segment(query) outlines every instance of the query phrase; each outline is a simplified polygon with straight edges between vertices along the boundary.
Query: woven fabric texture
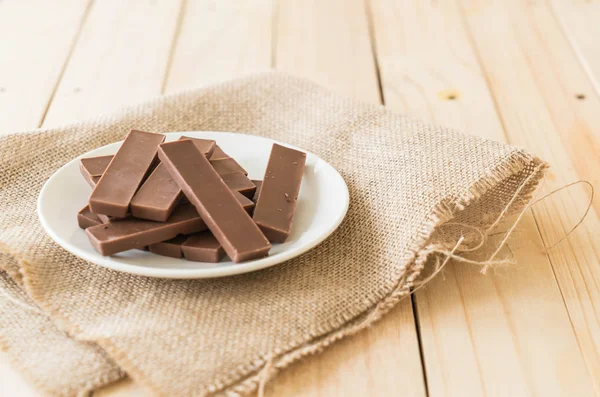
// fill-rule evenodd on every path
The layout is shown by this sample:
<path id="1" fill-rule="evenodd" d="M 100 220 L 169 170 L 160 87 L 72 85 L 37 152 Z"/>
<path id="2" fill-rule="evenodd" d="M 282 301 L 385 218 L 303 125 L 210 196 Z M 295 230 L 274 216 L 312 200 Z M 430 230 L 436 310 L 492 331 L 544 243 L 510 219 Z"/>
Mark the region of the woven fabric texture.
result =
<path id="1" fill-rule="evenodd" d="M 369 105 L 333 94 L 308 82 L 284 75 L 268 73 L 164 97 L 102 117 L 72 125 L 0 137 L 0 264 L 29 295 L 61 331 L 67 332 L 76 342 L 52 330 L 62 342 L 50 340 L 38 321 L 50 321 L 7 302 L 1 304 L 12 316 L 2 321 L 1 341 L 30 378 L 46 385 L 46 390 L 73 390 L 102 384 L 102 372 L 112 379 L 121 373 L 112 360 L 133 378 L 158 395 L 244 394 L 256 389 L 264 365 L 269 361 L 269 376 L 303 356 L 318 351 L 338 339 L 363 329 L 382 315 L 409 292 L 428 260 L 456 244 L 459 233 L 439 233 L 441 225 L 454 219 L 482 229 L 494 222 L 511 202 L 507 214 L 521 210 L 543 174 L 545 163 L 522 149 L 474 137 L 392 113 L 384 107 Z M 118 273 L 80 260 L 57 246 L 44 232 L 36 216 L 36 200 L 41 187 L 56 169 L 87 151 L 122 139 L 131 128 L 157 132 L 205 130 L 230 131 L 266 136 L 305 148 L 329 162 L 342 174 L 350 190 L 350 209 L 344 222 L 332 236 L 310 252 L 281 265 L 245 275 L 211 280 L 160 280 Z M 25 347 L 15 330 L 29 323 L 28 339 L 36 340 L 36 349 L 55 342 L 62 349 L 60 361 L 48 361 Z M 88 354 L 106 357 L 103 365 L 87 360 Z M 71 372 L 66 366 L 76 360 L 80 373 Z M 81 385 L 81 372 L 86 374 L 86 385 Z"/>

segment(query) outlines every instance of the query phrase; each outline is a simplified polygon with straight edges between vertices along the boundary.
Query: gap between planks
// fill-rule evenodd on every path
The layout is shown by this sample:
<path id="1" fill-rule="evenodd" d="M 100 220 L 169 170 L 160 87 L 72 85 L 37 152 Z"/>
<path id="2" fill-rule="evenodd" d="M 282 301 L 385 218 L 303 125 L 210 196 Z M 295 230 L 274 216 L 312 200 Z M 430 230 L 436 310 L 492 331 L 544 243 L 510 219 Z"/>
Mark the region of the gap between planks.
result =
<path id="1" fill-rule="evenodd" d="M 546 2 L 519 3 L 512 0 L 478 8 L 468 1 L 461 1 L 464 20 L 487 75 L 505 128 L 512 142 L 537 151 L 554 166 L 554 172 L 547 181 L 547 191 L 578 179 L 588 179 L 597 186 L 599 181 L 597 173 L 598 151 L 600 103 L 596 94 L 582 102 L 573 94 L 590 87 L 590 83 Z M 565 241 L 549 252 L 549 257 L 590 375 L 595 392 L 599 392 L 600 365 L 599 361 L 600 329 L 598 322 L 600 315 L 595 308 L 600 298 L 600 255 L 591 237 L 600 233 L 600 223 L 597 212 L 600 202 L 595 199 L 596 211 L 591 211 L 585 222 Z M 563 236 L 579 219 L 589 199 L 589 192 L 577 186 L 539 203 L 533 210 L 543 240 L 549 245 Z M 497 34 L 502 26 L 514 27 L 501 37 Z"/>
<path id="2" fill-rule="evenodd" d="M 279 0 L 278 5 L 277 34 L 275 56 L 277 69 L 299 77 L 307 78 L 332 90 L 371 103 L 383 103 L 372 39 L 370 32 L 367 6 L 363 0 L 343 0 L 322 1 L 312 0 L 300 3 L 292 0 Z M 405 299 L 379 322 L 358 334 L 337 343 L 316 357 L 309 357 L 286 370 L 267 387 L 267 396 L 287 395 L 384 395 L 396 390 L 410 396 L 425 396 L 426 392 L 415 321 L 410 299 Z"/>
<path id="3" fill-rule="evenodd" d="M 554 17 L 558 20 L 565 35 L 572 47 L 575 55 L 591 80 L 595 93 L 585 87 L 581 87 L 582 91 L 575 96 L 580 100 L 584 100 L 591 95 L 600 95 L 600 48 L 598 45 L 598 37 L 600 37 L 600 2 L 596 1 L 572 0 L 548 0 L 551 5 L 553 11 Z"/>
<path id="4" fill-rule="evenodd" d="M 542 246 L 532 215 L 528 214 L 520 229 L 520 238 L 526 237 L 534 242 L 536 253 L 513 238 L 509 243 L 521 265 L 500 274 L 479 275 L 478 270 L 461 265 L 450 266 L 445 273 L 446 279 L 439 277 L 416 296 L 430 395 L 517 395 L 541 393 L 545 395 L 560 394 L 561 390 L 570 390 L 573 395 L 584 395 L 590 391 L 591 385 L 552 267 L 541 251 Z M 494 103 L 495 92 L 490 92 L 486 73 L 482 71 L 476 49 L 463 29 L 462 11 L 452 2 L 394 2 L 387 0 L 372 0 L 375 36 L 384 92 L 388 107 L 467 132 L 502 140 L 509 137 L 499 117 L 500 110 Z M 488 6 L 477 2 L 474 13 L 483 12 Z M 574 376 L 555 376 L 557 367 Z M 488 47 L 501 54 L 502 43 Z M 507 277 L 513 277 L 516 282 L 506 283 Z M 538 354 L 548 349 L 543 358 Z M 565 341 L 555 348 L 556 341 Z M 537 297 L 538 301 L 531 301 L 530 296 Z M 510 65 L 503 69 L 510 73 Z"/>

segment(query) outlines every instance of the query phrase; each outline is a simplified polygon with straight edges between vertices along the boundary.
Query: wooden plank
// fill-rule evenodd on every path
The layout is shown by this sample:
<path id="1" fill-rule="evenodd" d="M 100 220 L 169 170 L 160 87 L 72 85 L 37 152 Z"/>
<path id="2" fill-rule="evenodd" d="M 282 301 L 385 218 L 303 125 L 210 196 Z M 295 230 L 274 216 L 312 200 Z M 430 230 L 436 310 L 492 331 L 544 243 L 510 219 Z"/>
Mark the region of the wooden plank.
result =
<path id="1" fill-rule="evenodd" d="M 526 147 L 542 156 L 553 165 L 553 176 L 546 181 L 547 190 L 558 188 L 569 182 L 580 179 L 590 180 L 596 187 L 600 186 L 598 171 L 600 164 L 600 101 L 596 95 L 591 95 L 584 100 L 577 99 L 575 94 L 591 88 L 586 75 L 547 4 L 537 1 L 525 3 L 512 0 L 483 4 L 465 0 L 461 2 L 465 20 L 485 71 L 510 142 Z M 597 394 L 600 390 L 600 251 L 596 243 L 600 232 L 600 220 L 597 212 L 600 208 L 600 198 L 595 197 L 593 210 L 582 225 L 557 247 L 548 252 L 574 329 Z M 563 237 L 580 219 L 590 199 L 590 192 L 582 186 L 574 186 L 536 205 L 534 211 L 544 242 L 549 245 Z"/>
<path id="2" fill-rule="evenodd" d="M 425 393 L 419 349 L 410 299 L 406 299 L 380 322 L 368 329 L 334 346 L 317 356 L 307 358 L 281 374 L 267 389 L 267 395 L 277 396 L 324 395 L 362 396 L 367 395 L 387 395 L 393 390 L 401 390 L 403 395 L 422 397 Z M 277 7 L 275 62 L 276 69 L 313 80 L 335 91 L 369 102 L 378 103 L 380 96 L 369 35 L 368 22 L 363 0 L 304 1 L 280 0 Z"/>
<path id="3" fill-rule="evenodd" d="M 84 21 L 89 4 L 89 0 L 68 0 L 60 8 L 48 1 L 36 1 L 4 0 L 0 5 L 0 37 L 5 38 L 0 41 L 0 114 L 0 134 L 37 128 L 43 118 L 66 61 L 76 40 L 81 25 Z M 10 363 L 5 352 L 0 352 L 0 396 L 38 396 L 39 394 L 31 385 Z"/>
<path id="4" fill-rule="evenodd" d="M 294 0 L 280 0 L 277 9 L 275 63 L 276 68 L 299 77 L 304 77 L 332 90 L 367 102 L 380 103 L 377 76 L 371 48 L 367 18 L 362 0 L 351 0 L 347 2 L 336 0 L 323 1 L 315 0 L 302 1 Z"/>
<path id="5" fill-rule="evenodd" d="M 44 126 L 55 126 L 113 111 L 125 105 L 136 103 L 160 94 L 167 68 L 181 8 L 181 1 L 161 0 L 152 1 L 138 0 L 124 2 L 119 0 L 105 0 L 93 3 L 86 22 L 44 122 Z"/>
<path id="6" fill-rule="evenodd" d="M 600 94 L 600 47 L 598 44 L 598 37 L 600 37 L 600 2 L 596 1 L 580 0 L 550 0 L 554 10 L 554 14 L 561 24 L 566 36 L 574 50 L 580 62 L 587 73 L 594 86 L 597 93 Z M 587 93 L 583 91 L 576 94 L 581 100 L 590 95 L 595 95 L 587 89 Z"/>
<path id="7" fill-rule="evenodd" d="M 199 87 L 203 85 L 237 77 L 243 75 L 270 69 L 272 56 L 271 39 L 273 5 L 272 0 L 238 1 L 234 4 L 229 1 L 214 2 L 210 1 L 190 0 L 185 5 L 185 16 L 175 48 L 171 67 L 165 89 L 169 92 Z"/>
<path id="8" fill-rule="evenodd" d="M 174 45 L 171 66 L 165 79 L 164 91 L 168 93 L 184 89 L 196 88 L 210 82 L 231 78 L 254 71 L 268 69 L 271 65 L 271 33 L 273 4 L 271 0 L 257 0 L 244 2 L 234 1 L 210 2 L 203 0 L 187 0 L 176 43 Z M 117 397 L 144 396 L 148 395 L 142 387 L 131 380 L 127 379 L 94 392 L 94 397 Z"/>
<path id="9" fill-rule="evenodd" d="M 67 59 L 85 16 L 90 0 L 67 0 L 58 7 L 52 2 L 42 0 L 37 1 L 6 0 L 0 3 L 0 77 L 0 134 L 37 128 L 41 122 Z"/>
<path id="10" fill-rule="evenodd" d="M 265 395 L 270 397 L 283 396 L 387 396 L 392 391 L 402 391 L 402 396 L 425 396 L 424 385 L 416 337 L 413 341 L 408 340 L 407 331 L 414 321 L 412 311 L 401 307 L 393 310 L 380 321 L 367 330 L 338 342 L 316 356 L 308 357 L 290 366 L 267 385 Z M 405 305 L 411 305 L 408 299 Z"/>
<path id="11" fill-rule="evenodd" d="M 404 113 L 473 134 L 502 140 L 503 131 L 489 94 L 483 74 L 474 55 L 465 32 L 460 27 L 461 19 L 451 2 L 436 3 L 412 1 L 370 0 L 370 6 L 373 22 L 377 56 L 386 106 Z"/>
<path id="12" fill-rule="evenodd" d="M 533 217 L 529 213 L 520 227 L 518 237 L 508 242 L 517 262 L 517 266 L 482 275 L 477 268 L 462 264 L 453 264 L 427 287 L 416 294 L 418 316 L 430 395 L 563 395 L 588 395 L 591 391 L 591 383 L 550 265 L 540 249 L 541 243 Z M 491 139 L 503 140 L 505 134 L 477 59 L 464 29 L 458 8 L 450 2 L 435 3 L 416 1 L 371 0 L 376 47 L 386 105 L 399 111 Z"/>

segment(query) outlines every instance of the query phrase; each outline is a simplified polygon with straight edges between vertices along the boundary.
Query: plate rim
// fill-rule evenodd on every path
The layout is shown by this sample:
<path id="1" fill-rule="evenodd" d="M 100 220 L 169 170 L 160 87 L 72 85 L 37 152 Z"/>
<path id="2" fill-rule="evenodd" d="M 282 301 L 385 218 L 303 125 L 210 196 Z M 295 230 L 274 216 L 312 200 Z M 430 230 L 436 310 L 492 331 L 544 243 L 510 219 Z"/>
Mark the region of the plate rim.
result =
<path id="1" fill-rule="evenodd" d="M 347 183 L 338 171 L 326 161 L 313 153 L 293 145 L 270 138 L 252 134 L 224 131 L 175 131 L 162 133 L 168 137 L 174 135 L 176 140 L 180 135 L 202 133 L 236 135 L 243 135 L 257 138 L 305 152 L 308 156 L 313 156 L 332 170 L 342 183 L 343 189 L 341 208 L 339 215 L 324 232 L 298 248 L 289 252 L 285 251 L 276 255 L 263 258 L 230 266 L 203 268 L 154 268 L 119 262 L 101 260 L 75 245 L 71 244 L 54 231 L 43 214 L 43 199 L 53 181 L 62 171 L 73 163 L 93 152 L 108 146 L 121 143 L 123 140 L 100 146 L 74 158 L 56 170 L 44 184 L 38 195 L 36 206 L 36 213 L 45 232 L 62 248 L 79 258 L 98 266 L 125 273 L 149 277 L 169 279 L 194 279 L 226 277 L 260 270 L 280 264 L 303 254 L 314 248 L 329 237 L 340 225 L 347 215 L 350 198 Z M 174 261 L 183 259 L 172 258 Z"/>

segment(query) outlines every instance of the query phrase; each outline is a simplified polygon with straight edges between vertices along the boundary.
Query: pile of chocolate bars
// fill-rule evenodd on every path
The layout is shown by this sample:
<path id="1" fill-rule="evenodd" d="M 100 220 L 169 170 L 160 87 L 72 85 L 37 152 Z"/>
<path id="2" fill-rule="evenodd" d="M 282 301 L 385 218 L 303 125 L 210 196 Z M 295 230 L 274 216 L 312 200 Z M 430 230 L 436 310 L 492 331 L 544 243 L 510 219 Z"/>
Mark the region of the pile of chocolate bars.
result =
<path id="1" fill-rule="evenodd" d="M 272 243 L 283 243 L 290 234 L 307 154 L 277 144 L 273 146 L 263 181 L 251 181 L 242 167 L 211 140 L 182 137 L 177 141 L 164 143 L 165 135 L 131 130 L 115 155 L 81 159 L 80 166 L 84 178 L 93 188 L 88 205 L 78 213 L 78 225 L 84 229 L 91 243 L 100 254 L 107 256 L 132 249 L 148 249 L 155 254 L 204 262 L 218 262 L 227 254 L 235 263 L 267 256 Z"/>

